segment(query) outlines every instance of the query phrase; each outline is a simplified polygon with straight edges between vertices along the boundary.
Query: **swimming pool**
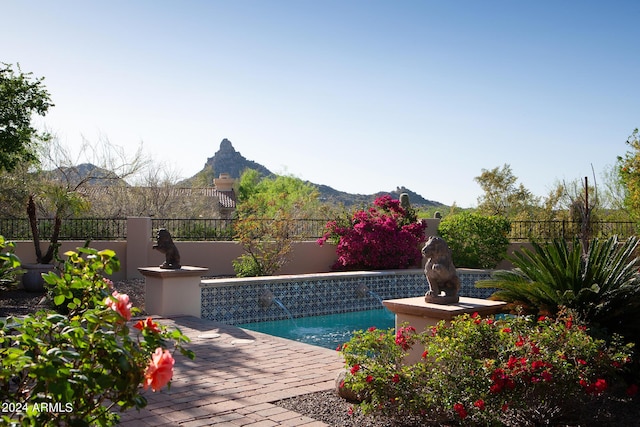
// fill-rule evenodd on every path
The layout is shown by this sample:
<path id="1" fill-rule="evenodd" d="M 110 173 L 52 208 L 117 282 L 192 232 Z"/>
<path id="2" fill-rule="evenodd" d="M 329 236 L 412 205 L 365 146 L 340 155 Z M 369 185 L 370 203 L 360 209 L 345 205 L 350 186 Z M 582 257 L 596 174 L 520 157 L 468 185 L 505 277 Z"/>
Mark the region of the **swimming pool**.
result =
<path id="1" fill-rule="evenodd" d="M 365 330 L 372 326 L 381 329 L 393 328 L 395 324 L 395 314 L 385 308 L 379 309 L 319 316 L 315 316 L 284 320 L 250 323 L 235 325 L 242 328 L 264 333 L 331 349 L 336 348 L 351 338 L 353 331 L 360 330 Z"/>

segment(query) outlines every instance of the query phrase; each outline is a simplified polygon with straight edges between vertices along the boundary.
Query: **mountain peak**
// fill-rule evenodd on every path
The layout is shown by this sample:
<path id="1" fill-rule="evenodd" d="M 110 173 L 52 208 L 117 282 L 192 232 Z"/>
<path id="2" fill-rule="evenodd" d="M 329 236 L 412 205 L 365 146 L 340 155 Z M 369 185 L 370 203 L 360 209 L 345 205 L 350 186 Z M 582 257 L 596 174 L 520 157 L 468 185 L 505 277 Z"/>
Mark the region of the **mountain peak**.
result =
<path id="1" fill-rule="evenodd" d="M 253 169 L 258 171 L 261 175 L 266 176 L 272 175 L 272 172 L 262 165 L 247 159 L 239 152 L 235 150 L 230 140 L 224 138 L 220 144 L 219 150 L 215 153 L 213 157 L 207 159 L 204 168 L 211 167 L 216 175 L 223 173 L 227 173 L 233 178 L 239 178 L 245 169 Z"/>
<path id="2" fill-rule="evenodd" d="M 234 153 L 236 152 L 231 142 L 226 138 L 225 138 L 221 141 L 219 150 L 216 154 L 221 152 L 225 153 L 227 152 Z"/>

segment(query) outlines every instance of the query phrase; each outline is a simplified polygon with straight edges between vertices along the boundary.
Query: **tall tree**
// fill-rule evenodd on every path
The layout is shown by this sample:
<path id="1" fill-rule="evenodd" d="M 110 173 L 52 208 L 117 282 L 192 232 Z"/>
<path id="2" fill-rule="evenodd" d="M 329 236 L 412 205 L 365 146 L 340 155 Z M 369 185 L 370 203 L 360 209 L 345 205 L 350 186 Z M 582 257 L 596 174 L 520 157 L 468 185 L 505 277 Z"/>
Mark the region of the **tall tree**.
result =
<path id="1" fill-rule="evenodd" d="M 238 276 L 256 276 L 273 274 L 287 262 L 294 238 L 301 236 L 299 230 L 294 229 L 295 220 L 312 217 L 318 206 L 317 191 L 313 186 L 297 178 L 290 176 L 281 176 L 262 178 L 255 170 L 247 170 L 241 175 L 239 189 L 239 203 L 236 210 L 235 237 L 243 246 L 245 253 L 232 263 Z"/>
<path id="2" fill-rule="evenodd" d="M 50 96 L 43 83 L 44 78 L 34 78 L 31 73 L 23 73 L 18 65 L 15 70 L 11 64 L 2 63 L 4 68 L 0 68 L 0 171 L 4 170 L 11 172 L 21 163 L 25 162 L 29 163 L 37 161 L 36 149 L 38 139 L 47 139 L 47 133 L 39 132 L 32 126 L 32 116 L 36 114 L 44 116 L 50 107 L 55 105 L 51 103 Z"/>
<path id="3" fill-rule="evenodd" d="M 629 213 L 636 221 L 640 220 L 640 133 L 637 127 L 628 138 L 626 142 L 630 149 L 624 156 L 618 156 L 617 160 L 618 172 L 619 177 L 624 189 L 624 204 Z"/>
<path id="4" fill-rule="evenodd" d="M 512 171 L 510 165 L 504 164 L 501 168 L 497 167 L 491 170 L 483 169 L 481 175 L 474 179 L 482 188 L 485 194 L 478 199 L 479 204 L 478 209 L 481 213 L 488 215 L 495 215 L 512 219 L 518 217 L 527 216 L 532 207 L 536 205 L 537 201 L 530 191 L 525 188 L 522 184 L 516 186 L 517 178 Z"/>

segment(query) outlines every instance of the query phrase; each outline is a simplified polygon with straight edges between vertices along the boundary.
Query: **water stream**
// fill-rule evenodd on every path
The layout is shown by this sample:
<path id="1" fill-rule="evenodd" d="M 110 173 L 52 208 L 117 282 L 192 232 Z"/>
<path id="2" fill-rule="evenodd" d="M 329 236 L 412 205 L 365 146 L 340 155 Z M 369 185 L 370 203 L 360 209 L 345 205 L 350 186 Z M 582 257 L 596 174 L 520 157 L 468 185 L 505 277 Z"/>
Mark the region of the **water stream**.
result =
<path id="1" fill-rule="evenodd" d="M 381 297 L 381 296 L 374 292 L 370 290 L 369 289 L 368 294 L 378 300 L 381 306 L 384 307 L 383 301 Z"/>
<path id="2" fill-rule="evenodd" d="M 273 297 L 273 302 L 279 306 L 285 313 L 291 321 L 295 324 L 295 321 L 291 313 L 287 308 L 282 302 L 281 300 L 275 297 Z"/>

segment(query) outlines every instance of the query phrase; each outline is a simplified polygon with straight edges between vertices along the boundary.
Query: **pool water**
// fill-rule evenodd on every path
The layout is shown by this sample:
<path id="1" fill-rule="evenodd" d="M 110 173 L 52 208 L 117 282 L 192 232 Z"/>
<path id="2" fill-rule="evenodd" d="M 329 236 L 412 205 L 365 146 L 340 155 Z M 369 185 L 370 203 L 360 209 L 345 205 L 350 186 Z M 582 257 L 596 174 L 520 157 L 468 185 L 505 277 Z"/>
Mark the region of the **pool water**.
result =
<path id="1" fill-rule="evenodd" d="M 355 330 L 365 330 L 372 326 L 381 329 L 393 328 L 395 324 L 395 315 L 385 308 L 372 310 L 300 318 L 275 321 L 270 321 L 241 324 L 236 326 L 247 329 L 331 349 L 335 349 L 350 339 Z"/>

